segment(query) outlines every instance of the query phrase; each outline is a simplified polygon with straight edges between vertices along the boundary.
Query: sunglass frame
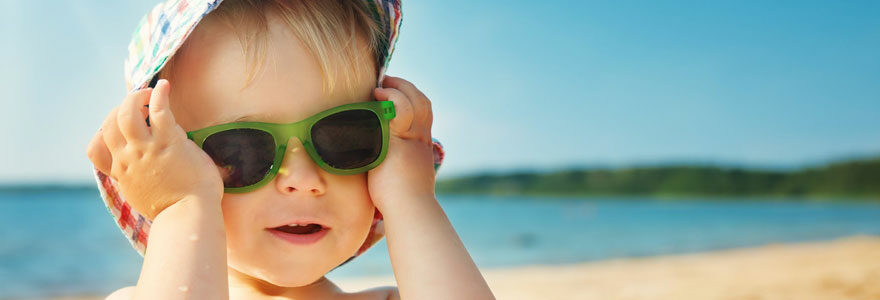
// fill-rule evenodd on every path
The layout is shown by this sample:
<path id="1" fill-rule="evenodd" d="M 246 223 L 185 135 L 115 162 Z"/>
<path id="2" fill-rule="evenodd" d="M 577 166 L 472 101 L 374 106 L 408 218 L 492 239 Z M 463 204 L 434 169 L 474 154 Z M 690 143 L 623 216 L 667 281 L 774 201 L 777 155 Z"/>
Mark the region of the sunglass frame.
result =
<path id="1" fill-rule="evenodd" d="M 201 148 L 207 138 L 216 133 L 234 129 L 251 129 L 260 130 L 268 133 L 273 137 L 276 147 L 272 166 L 268 173 L 258 182 L 247 186 L 237 187 L 225 187 L 224 192 L 229 193 L 246 193 L 257 189 L 272 181 L 279 171 L 290 137 L 298 137 L 306 151 L 313 161 L 323 169 L 330 173 L 340 175 L 351 175 L 363 173 L 379 165 L 387 155 L 389 140 L 389 122 L 396 116 L 393 101 L 368 101 L 342 105 L 318 113 L 300 121 L 286 124 L 258 122 L 236 122 L 217 125 L 208 127 L 193 131 L 187 132 L 187 137 L 194 142 Z M 311 130 L 313 125 L 325 117 L 341 112 L 351 110 L 367 110 L 372 112 L 379 118 L 382 134 L 382 147 L 379 157 L 368 165 L 354 169 L 339 169 L 331 166 L 318 155 L 311 138 Z"/>

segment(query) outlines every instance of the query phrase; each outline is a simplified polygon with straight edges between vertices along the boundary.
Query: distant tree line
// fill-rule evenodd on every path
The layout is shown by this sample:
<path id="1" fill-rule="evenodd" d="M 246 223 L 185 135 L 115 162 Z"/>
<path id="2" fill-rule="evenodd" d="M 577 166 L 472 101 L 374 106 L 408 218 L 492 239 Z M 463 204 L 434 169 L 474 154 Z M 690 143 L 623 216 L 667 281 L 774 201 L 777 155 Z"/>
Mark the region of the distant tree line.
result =
<path id="1" fill-rule="evenodd" d="M 764 196 L 833 197 L 851 197 L 880 199 L 880 157 L 871 159 L 855 160 L 835 163 L 824 166 L 790 171 L 777 171 L 707 166 L 674 166 L 609 169 L 584 169 L 566 170 L 547 173 L 521 172 L 506 174 L 482 174 L 438 181 L 436 187 L 437 194 L 543 195 L 567 196 L 590 195 L 660 195 L 683 196 Z"/>

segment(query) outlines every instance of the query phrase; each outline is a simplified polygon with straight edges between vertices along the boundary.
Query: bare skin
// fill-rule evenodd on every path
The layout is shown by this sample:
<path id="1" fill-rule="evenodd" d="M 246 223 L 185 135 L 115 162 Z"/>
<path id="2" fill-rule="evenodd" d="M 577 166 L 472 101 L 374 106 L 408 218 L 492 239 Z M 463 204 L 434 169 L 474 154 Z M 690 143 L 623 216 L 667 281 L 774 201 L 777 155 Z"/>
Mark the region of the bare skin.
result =
<path id="1" fill-rule="evenodd" d="M 118 299 L 495 299 L 438 203 L 434 193 L 434 175 L 431 142 L 432 113 L 430 100 L 411 83 L 397 77 L 386 77 L 381 88 L 375 88 L 374 68 L 360 75 L 355 90 L 323 91 L 320 66 L 295 36 L 278 19 L 271 16 L 267 60 L 256 79 L 246 89 L 246 59 L 238 38 L 224 24 L 206 18 L 178 53 L 170 80 L 161 80 L 155 88 L 132 93 L 108 115 L 100 131 L 89 145 L 88 155 L 97 168 L 120 182 L 120 193 L 135 209 L 153 219 L 146 255 L 137 286 L 120 289 L 107 298 Z M 232 121 L 246 116 L 260 122 L 291 123 L 337 105 L 376 99 L 393 101 L 398 115 L 392 120 L 389 152 L 383 164 L 365 174 L 344 176 L 327 173 L 308 157 L 297 138 L 291 138 L 280 172 L 271 183 L 245 194 L 224 194 L 219 172 L 209 157 L 185 136 L 185 132 Z M 323 275 L 349 257 L 364 242 L 375 208 L 383 214 L 391 262 L 399 287 L 384 287 L 346 294 Z M 315 218 L 330 228 L 326 236 L 312 245 L 292 245 L 275 238 L 265 230 L 297 217 Z M 153 126 L 143 124 L 147 113 Z M 141 108 L 149 103 L 148 112 Z"/>

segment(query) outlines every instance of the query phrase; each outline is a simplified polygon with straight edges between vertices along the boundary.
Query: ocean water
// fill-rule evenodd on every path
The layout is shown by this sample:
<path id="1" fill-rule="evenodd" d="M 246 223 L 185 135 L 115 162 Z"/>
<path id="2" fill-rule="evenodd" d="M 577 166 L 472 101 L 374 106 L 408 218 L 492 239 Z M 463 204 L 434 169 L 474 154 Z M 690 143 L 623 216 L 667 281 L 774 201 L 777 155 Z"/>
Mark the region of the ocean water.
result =
<path id="1" fill-rule="evenodd" d="M 484 268 L 537 264 L 554 264 L 616 258 L 692 252 L 779 243 L 833 239 L 857 234 L 880 235 L 880 203 L 848 202 L 821 202 L 792 199 L 785 200 L 727 199 L 723 201 L 702 199 L 612 198 L 607 197 L 583 198 L 497 197 L 484 196 L 438 196 L 440 202 L 477 265 Z M 142 259 L 130 246 L 103 205 L 97 191 L 72 189 L 34 192 L 0 192 L 0 299 L 8 299 L 90 294 L 105 295 L 121 287 L 136 284 Z M 329 274 L 330 278 L 392 274 L 384 240 L 360 257 Z"/>

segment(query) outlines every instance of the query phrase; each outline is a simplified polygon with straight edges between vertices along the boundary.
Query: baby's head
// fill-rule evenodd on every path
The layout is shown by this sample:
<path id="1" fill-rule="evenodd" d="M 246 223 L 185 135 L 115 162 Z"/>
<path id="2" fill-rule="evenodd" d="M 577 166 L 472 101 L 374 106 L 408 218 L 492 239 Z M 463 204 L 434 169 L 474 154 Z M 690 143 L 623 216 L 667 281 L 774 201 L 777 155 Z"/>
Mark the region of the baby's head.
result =
<path id="1" fill-rule="evenodd" d="M 171 86 L 170 105 L 176 121 L 187 132 L 211 126 L 239 121 L 251 121 L 275 123 L 292 123 L 340 105 L 374 100 L 373 91 L 387 51 L 387 37 L 372 18 L 371 1 L 327 0 L 291 1 L 226 0 L 204 18 L 157 76 L 168 80 Z M 301 142 L 293 136 L 289 142 L 277 175 L 270 182 L 248 193 L 225 193 L 222 204 L 226 232 L 229 270 L 231 276 L 278 286 L 302 286 L 313 282 L 357 253 L 370 233 L 376 211 L 369 196 L 365 173 L 353 175 L 336 175 L 323 170 L 306 152 Z M 325 233 L 319 240 L 306 244 L 296 244 L 279 237 L 271 228 L 293 223 L 320 224 Z"/>

